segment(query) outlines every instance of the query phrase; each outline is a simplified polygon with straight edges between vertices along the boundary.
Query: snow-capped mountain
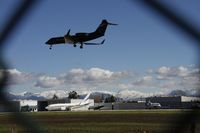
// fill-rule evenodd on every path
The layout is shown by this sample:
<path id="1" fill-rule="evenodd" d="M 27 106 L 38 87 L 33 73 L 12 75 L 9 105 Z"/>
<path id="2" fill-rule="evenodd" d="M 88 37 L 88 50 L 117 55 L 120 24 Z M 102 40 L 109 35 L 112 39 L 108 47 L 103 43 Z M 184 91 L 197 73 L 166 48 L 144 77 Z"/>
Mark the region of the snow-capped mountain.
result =
<path id="1" fill-rule="evenodd" d="M 195 96 L 193 95 L 187 95 L 187 93 L 183 93 L 183 91 L 175 90 L 168 94 L 158 93 L 145 93 L 137 91 L 131 90 L 123 90 L 118 92 L 100 91 L 92 91 L 94 92 L 87 91 L 77 91 L 77 92 L 80 97 L 80 98 L 84 98 L 89 92 L 91 93 L 91 98 L 100 97 L 102 98 L 103 97 L 104 99 L 113 95 L 114 96 L 119 100 L 128 101 L 141 99 L 152 96 L 162 96 L 164 95 L 173 96 L 178 94 L 182 96 Z M 37 100 L 52 99 L 54 96 L 55 95 L 59 98 L 67 98 L 70 91 L 60 90 L 51 90 L 49 91 L 45 91 L 40 93 L 24 92 L 16 94 L 11 93 L 7 93 L 7 96 L 12 100 Z"/>
<path id="2" fill-rule="evenodd" d="M 45 91 L 40 93 L 24 92 L 16 94 L 12 93 L 8 93 L 6 94 L 9 99 L 12 100 L 37 100 L 52 99 L 54 96 L 55 95 L 59 98 L 67 98 L 70 91 L 60 90 L 53 90 L 49 91 Z M 103 97 L 102 96 L 105 98 L 110 96 L 113 95 L 111 92 L 104 91 L 106 92 L 90 92 L 91 94 L 91 96 L 89 97 L 93 98 L 97 96 Z M 77 92 L 80 98 L 84 98 L 89 92 L 90 91 L 79 91 Z"/>
<path id="3" fill-rule="evenodd" d="M 44 97 L 43 97 L 38 93 L 24 92 L 17 94 L 10 93 L 6 93 L 7 97 L 11 100 L 42 100 L 46 98 Z"/>

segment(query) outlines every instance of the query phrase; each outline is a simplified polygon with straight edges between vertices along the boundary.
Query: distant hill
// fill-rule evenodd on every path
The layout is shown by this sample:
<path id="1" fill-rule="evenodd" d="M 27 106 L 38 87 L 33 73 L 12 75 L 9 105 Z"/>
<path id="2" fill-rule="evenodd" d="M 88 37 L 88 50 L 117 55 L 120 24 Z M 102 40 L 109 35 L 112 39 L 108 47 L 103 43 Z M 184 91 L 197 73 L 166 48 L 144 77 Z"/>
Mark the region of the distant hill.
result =
<path id="1" fill-rule="evenodd" d="M 188 96 L 187 92 L 186 92 L 182 90 L 174 90 L 172 91 L 167 95 L 172 96 Z"/>

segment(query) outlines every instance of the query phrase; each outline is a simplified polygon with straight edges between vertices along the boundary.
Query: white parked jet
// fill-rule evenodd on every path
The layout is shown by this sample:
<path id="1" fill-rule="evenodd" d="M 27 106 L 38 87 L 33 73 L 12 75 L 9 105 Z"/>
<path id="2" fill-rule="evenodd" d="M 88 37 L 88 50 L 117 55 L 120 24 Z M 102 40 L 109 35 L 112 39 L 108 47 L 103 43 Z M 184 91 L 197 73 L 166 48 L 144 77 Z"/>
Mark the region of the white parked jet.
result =
<path id="1" fill-rule="evenodd" d="M 148 109 L 153 109 L 151 108 L 156 109 L 157 109 L 161 108 L 161 104 L 159 103 L 153 103 L 149 101 L 146 103 L 146 105 Z"/>
<path id="2" fill-rule="evenodd" d="M 62 110 L 60 111 L 68 110 L 72 108 L 77 108 L 85 106 L 90 104 L 89 99 L 88 99 L 90 95 L 90 92 L 83 100 L 83 101 L 75 103 L 65 103 L 51 104 L 46 107 L 45 108 L 49 111 L 59 111 Z"/>

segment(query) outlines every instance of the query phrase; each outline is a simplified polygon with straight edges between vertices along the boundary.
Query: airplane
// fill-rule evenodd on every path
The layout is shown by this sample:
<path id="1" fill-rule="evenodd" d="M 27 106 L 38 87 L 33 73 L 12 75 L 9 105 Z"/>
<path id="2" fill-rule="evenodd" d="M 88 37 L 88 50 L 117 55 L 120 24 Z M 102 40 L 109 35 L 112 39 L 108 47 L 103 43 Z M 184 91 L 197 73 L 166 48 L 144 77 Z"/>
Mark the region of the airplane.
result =
<path id="1" fill-rule="evenodd" d="M 90 94 L 91 93 L 87 94 L 85 98 L 84 97 L 83 101 L 75 103 L 63 103 L 51 104 L 44 108 L 47 110 L 50 111 L 61 111 L 70 110 L 72 108 L 77 108 L 85 106 L 90 104 L 89 99 L 88 99 L 90 95 Z"/>
<path id="2" fill-rule="evenodd" d="M 103 19 L 101 23 L 95 31 L 90 33 L 82 33 L 84 32 L 77 33 L 74 35 L 70 35 L 70 28 L 67 33 L 67 34 L 61 37 L 54 37 L 49 39 L 46 43 L 48 45 L 50 45 L 49 49 L 52 49 L 52 46 L 58 44 L 64 44 L 66 43 L 71 44 L 75 47 L 78 45 L 76 44 L 80 44 L 80 48 L 82 49 L 84 44 L 87 45 L 101 45 L 105 42 L 105 38 L 101 43 L 90 43 L 86 41 L 88 41 L 96 39 L 105 35 L 105 32 L 108 25 L 117 25 L 119 24 L 110 23 L 105 19 Z"/>
<path id="3" fill-rule="evenodd" d="M 153 109 L 151 108 L 157 109 L 161 108 L 161 104 L 159 103 L 153 103 L 149 101 L 146 103 L 146 105 L 148 109 Z"/>

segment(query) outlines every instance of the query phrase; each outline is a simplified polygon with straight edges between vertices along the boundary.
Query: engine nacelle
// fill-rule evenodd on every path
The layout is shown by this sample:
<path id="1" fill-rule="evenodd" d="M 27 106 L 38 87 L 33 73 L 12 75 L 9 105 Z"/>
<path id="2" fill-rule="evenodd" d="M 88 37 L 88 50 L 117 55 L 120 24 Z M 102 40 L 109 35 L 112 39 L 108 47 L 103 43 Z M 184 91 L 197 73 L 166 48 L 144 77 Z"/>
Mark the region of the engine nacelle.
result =
<path id="1" fill-rule="evenodd" d="M 61 110 L 64 111 L 66 110 L 66 107 L 61 107 Z"/>

